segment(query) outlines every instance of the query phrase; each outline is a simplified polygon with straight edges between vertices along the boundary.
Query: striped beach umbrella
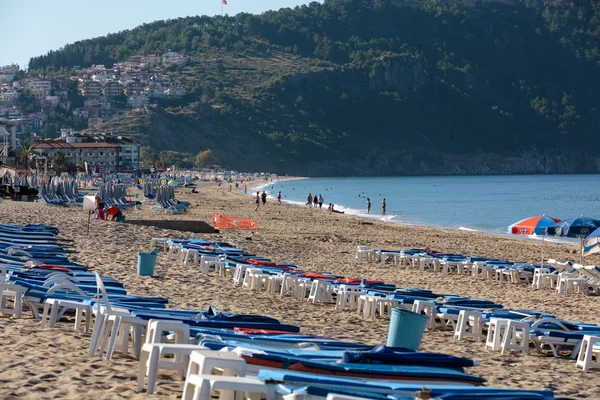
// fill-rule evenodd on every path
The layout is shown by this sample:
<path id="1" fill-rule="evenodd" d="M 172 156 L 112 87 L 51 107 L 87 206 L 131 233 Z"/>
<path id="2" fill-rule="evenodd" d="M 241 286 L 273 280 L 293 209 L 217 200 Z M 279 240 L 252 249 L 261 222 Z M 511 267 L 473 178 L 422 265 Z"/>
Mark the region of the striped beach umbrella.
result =
<path id="1" fill-rule="evenodd" d="M 544 263 L 545 237 L 548 232 L 548 227 L 553 226 L 561 221 L 560 219 L 548 216 L 544 215 L 527 218 L 509 226 L 508 230 L 510 234 L 521 235 L 535 235 L 542 236 L 541 261 L 541 267 Z"/>
<path id="2" fill-rule="evenodd" d="M 513 234 L 534 235 L 545 235 L 548 227 L 554 225 L 560 221 L 560 219 L 543 215 L 524 219 L 509 226 L 509 233 Z"/>

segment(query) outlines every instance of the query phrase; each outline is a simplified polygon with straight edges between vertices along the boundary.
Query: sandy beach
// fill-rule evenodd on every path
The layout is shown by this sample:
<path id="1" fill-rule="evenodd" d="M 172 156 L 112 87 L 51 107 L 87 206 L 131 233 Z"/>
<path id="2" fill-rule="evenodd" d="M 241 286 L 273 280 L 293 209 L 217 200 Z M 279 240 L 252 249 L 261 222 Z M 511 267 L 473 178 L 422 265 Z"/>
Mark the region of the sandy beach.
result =
<path id="1" fill-rule="evenodd" d="M 600 298 L 580 295 L 560 296 L 548 289 L 537 291 L 525 286 L 478 281 L 466 277 L 403 269 L 392 265 L 357 263 L 355 259 L 356 245 L 394 249 L 427 247 L 444 252 L 453 252 L 539 263 L 541 243 L 531 240 L 472 232 L 403 225 L 362 219 L 357 217 L 268 202 L 267 206 L 255 212 L 251 198 L 214 183 L 201 183 L 198 187 L 199 194 L 192 194 L 190 189 L 178 189 L 176 198 L 191 202 L 187 214 L 169 215 L 146 208 L 126 212 L 127 219 L 153 221 L 166 220 L 210 222 L 212 213 L 255 218 L 259 227 L 258 232 L 228 231 L 215 234 L 195 233 L 103 221 L 92 221 L 90 235 L 86 236 L 87 213 L 76 207 L 60 208 L 40 204 L 5 201 L 0 205 L 0 220 L 4 223 L 38 223 L 59 227 L 61 237 L 74 240 L 72 259 L 104 274 L 120 280 L 131 294 L 168 297 L 170 308 L 206 309 L 210 304 L 227 311 L 267 315 L 301 327 L 301 331 L 374 344 L 385 342 L 389 320 L 365 321 L 353 312 L 339 312 L 331 305 L 301 303 L 294 299 L 249 292 L 233 285 L 231 280 L 207 276 L 160 255 L 154 278 L 136 275 L 137 252 L 148 249 L 152 237 L 186 238 L 191 237 L 228 241 L 251 252 L 282 262 L 292 263 L 305 270 L 327 271 L 345 276 L 378 279 L 404 287 L 424 288 L 438 292 L 492 300 L 510 308 L 542 310 L 571 321 L 600 323 Z M 42 329 L 29 313 L 19 321 L 0 314 L 0 398 L 78 398 L 82 399 L 147 398 L 145 394 L 135 393 L 137 360 L 116 353 L 112 362 L 88 355 L 89 336 L 73 330 L 72 324 L 60 323 L 56 329 Z M 453 342 L 451 331 L 434 331 L 425 333 L 421 349 L 474 358 L 482 364 L 467 371 L 487 379 L 490 386 L 552 389 L 558 395 L 576 398 L 600 398 L 600 372 L 583 373 L 573 361 L 539 356 L 532 349 L 528 355 L 504 355 L 484 349 L 484 343 Z M 173 373 L 160 374 L 155 397 L 160 398 L 178 398 L 184 382 Z M 570 245 L 546 243 L 547 257 L 579 261 L 578 247 Z M 600 264 L 600 256 L 585 258 L 585 264 Z"/>

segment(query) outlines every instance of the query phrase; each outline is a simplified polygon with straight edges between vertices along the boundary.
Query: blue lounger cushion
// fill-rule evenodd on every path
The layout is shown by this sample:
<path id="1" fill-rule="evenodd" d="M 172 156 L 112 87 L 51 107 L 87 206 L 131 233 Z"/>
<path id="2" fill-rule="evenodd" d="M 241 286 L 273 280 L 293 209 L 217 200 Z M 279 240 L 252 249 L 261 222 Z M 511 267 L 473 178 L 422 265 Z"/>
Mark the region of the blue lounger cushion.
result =
<path id="1" fill-rule="evenodd" d="M 191 326 L 199 327 L 220 328 L 227 328 L 231 329 L 236 328 L 247 328 L 285 331 L 295 333 L 301 330 L 296 326 L 284 324 L 274 323 L 251 322 L 247 321 L 228 321 L 204 319 L 197 319 L 179 315 L 172 315 L 167 312 L 162 313 L 132 312 L 132 315 L 136 317 L 149 320 L 158 318 L 160 319 L 181 321 Z"/>
<path id="2" fill-rule="evenodd" d="M 367 393 L 371 390 L 377 390 L 386 394 L 392 392 L 407 392 L 412 393 L 412 397 L 423 388 L 423 384 L 416 384 L 387 381 L 361 381 L 354 378 L 346 378 L 317 374 L 274 369 L 261 369 L 258 374 L 259 379 L 275 383 L 277 382 L 323 388 L 349 390 L 358 390 Z M 431 385 L 426 386 L 432 390 L 430 397 L 455 400 L 460 399 L 480 399 L 484 398 L 505 399 L 554 399 L 554 393 L 549 390 L 537 390 L 505 389 L 489 387 L 475 386 Z"/>

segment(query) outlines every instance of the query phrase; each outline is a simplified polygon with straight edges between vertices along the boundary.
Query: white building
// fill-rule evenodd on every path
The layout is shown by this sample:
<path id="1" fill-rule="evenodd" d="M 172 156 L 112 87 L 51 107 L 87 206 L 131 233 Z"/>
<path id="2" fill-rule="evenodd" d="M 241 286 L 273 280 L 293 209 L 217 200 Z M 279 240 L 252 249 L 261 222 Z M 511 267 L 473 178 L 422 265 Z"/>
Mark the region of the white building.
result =
<path id="1" fill-rule="evenodd" d="M 148 96 L 137 96 L 133 95 L 135 96 L 129 96 L 127 99 L 127 105 L 132 108 L 138 108 L 146 106 L 149 104 L 149 100 Z"/>
<path id="2" fill-rule="evenodd" d="M 31 79 L 27 84 L 27 88 L 30 90 L 35 90 L 40 89 L 47 90 L 51 90 L 52 86 L 51 82 L 47 80 L 35 79 Z"/>
<path id="3" fill-rule="evenodd" d="M 164 66 L 167 66 L 171 64 L 182 65 L 186 65 L 190 62 L 190 58 L 186 56 L 184 56 L 176 52 L 172 52 L 170 51 L 162 55 L 162 62 Z"/>
<path id="4" fill-rule="evenodd" d="M 60 101 L 60 97 L 56 96 L 46 96 L 44 100 L 47 104 L 49 104 L 52 108 L 56 108 L 59 105 Z"/>
<path id="5" fill-rule="evenodd" d="M 15 103 L 19 99 L 20 95 L 17 91 L 13 89 L 8 89 L 10 90 L 5 91 L 2 93 L 0 93 L 0 97 L 3 101 Z"/>
<path id="6" fill-rule="evenodd" d="M 10 64 L 12 65 L 7 65 L 0 67 L 0 70 L 4 71 L 6 73 L 15 75 L 20 69 L 19 66 L 16 64 Z"/>
<path id="7" fill-rule="evenodd" d="M 119 161 L 121 166 L 126 167 L 139 168 L 140 159 L 139 156 L 140 146 L 136 144 L 125 142 L 127 141 L 121 141 L 119 144 L 120 149 L 119 154 Z"/>
<path id="8" fill-rule="evenodd" d="M 147 93 L 150 98 L 165 98 L 166 96 L 165 90 L 162 86 L 158 85 L 153 85 L 147 88 Z"/>
<path id="9" fill-rule="evenodd" d="M 172 98 L 180 98 L 186 95 L 187 94 L 187 90 L 185 88 L 181 87 L 173 87 L 166 90 L 167 95 Z"/>
<path id="10" fill-rule="evenodd" d="M 23 117 L 23 114 L 21 110 L 17 108 L 10 108 L 8 111 L 8 119 L 19 119 Z"/>
<path id="11" fill-rule="evenodd" d="M 13 81 L 15 76 L 14 75 L 6 72 L 0 71 L 0 83 L 9 83 Z"/>

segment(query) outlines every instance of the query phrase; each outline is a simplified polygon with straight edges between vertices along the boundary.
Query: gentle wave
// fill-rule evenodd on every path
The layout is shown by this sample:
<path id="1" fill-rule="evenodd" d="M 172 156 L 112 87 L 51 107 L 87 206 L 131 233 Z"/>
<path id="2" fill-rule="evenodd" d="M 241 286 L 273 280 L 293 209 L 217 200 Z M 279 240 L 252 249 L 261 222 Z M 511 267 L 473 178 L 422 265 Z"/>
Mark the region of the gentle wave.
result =
<path id="1" fill-rule="evenodd" d="M 307 177 L 295 177 L 293 178 L 288 179 L 282 178 L 278 178 L 275 180 L 267 182 L 264 182 L 255 186 L 252 186 L 250 190 L 251 193 L 258 191 L 264 190 L 269 194 L 270 192 L 265 190 L 267 188 L 270 186 L 274 186 L 276 183 L 286 181 L 302 180 L 311 179 Z"/>

